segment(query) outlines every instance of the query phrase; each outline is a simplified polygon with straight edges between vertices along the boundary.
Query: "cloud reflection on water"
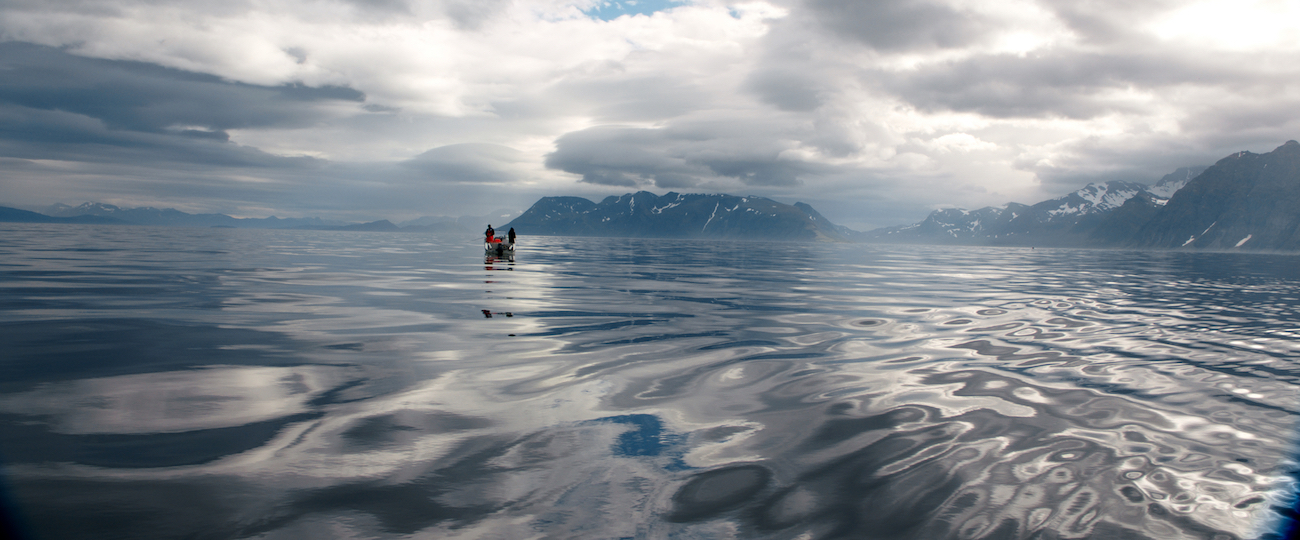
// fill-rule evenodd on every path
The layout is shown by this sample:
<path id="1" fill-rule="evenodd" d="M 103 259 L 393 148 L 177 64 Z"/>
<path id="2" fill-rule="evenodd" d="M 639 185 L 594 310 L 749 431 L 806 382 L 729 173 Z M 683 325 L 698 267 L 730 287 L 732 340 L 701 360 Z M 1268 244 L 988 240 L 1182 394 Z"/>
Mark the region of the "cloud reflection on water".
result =
<path id="1" fill-rule="evenodd" d="M 516 261 L 481 264 L 476 246 L 409 235 L 173 230 L 150 237 L 148 249 L 92 228 L 24 226 L 23 235 L 8 235 L 3 285 L 13 292 L 0 315 L 13 359 L 0 367 L 20 377 L 0 389 L 0 415 L 16 491 L 35 525 L 65 537 L 91 537 L 105 526 L 134 537 L 185 535 L 201 530 L 216 539 L 425 535 L 432 537 L 862 537 L 917 538 L 1252 537 L 1283 501 L 1297 410 L 1295 329 L 1300 283 L 1291 257 L 1249 255 L 748 244 L 524 238 Z M 74 358 L 67 341 L 122 315 L 137 318 L 172 339 L 151 339 L 150 332 L 96 333 L 91 345 L 116 368 Z M 105 285 L 105 275 L 135 281 L 130 291 Z M 75 252 L 91 238 L 113 254 Z M 33 370 L 44 359 L 60 363 L 57 373 Z M 210 507 L 202 519 L 172 507 Z M 71 511 L 84 515 L 78 525 L 57 520 Z"/>

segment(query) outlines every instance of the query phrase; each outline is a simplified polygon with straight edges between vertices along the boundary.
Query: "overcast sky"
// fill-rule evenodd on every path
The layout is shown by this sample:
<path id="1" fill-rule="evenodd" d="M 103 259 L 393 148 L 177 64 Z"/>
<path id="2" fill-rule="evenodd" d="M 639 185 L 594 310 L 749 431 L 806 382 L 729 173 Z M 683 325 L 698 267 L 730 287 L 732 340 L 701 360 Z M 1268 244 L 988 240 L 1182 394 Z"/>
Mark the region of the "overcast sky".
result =
<path id="1" fill-rule="evenodd" d="M 833 221 L 860 229 L 917 222 L 934 208 L 1033 203 L 1106 179 L 1153 182 L 1179 166 L 1209 164 L 1239 149 L 1265 153 L 1300 134 L 1300 0 L 997 0 L 685 0 L 3 0 L 0 4 L 0 205 L 27 207 L 90 201 L 256 216 L 400 220 L 426 215 L 484 214 L 500 208 L 523 210 L 544 195 L 577 195 L 595 199 L 633 191 L 749 194 L 810 203 Z"/>

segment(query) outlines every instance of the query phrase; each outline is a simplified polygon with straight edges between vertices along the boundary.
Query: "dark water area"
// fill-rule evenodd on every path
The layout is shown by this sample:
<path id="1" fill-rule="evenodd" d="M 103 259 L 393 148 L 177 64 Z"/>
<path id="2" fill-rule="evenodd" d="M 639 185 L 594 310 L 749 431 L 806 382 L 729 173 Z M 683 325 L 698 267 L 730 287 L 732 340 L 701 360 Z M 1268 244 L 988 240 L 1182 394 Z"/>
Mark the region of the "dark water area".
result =
<path id="1" fill-rule="evenodd" d="M 590 239 L 522 236 L 514 260 L 485 258 L 477 240 L 404 234 L 0 224 L 0 454 L 7 511 L 17 531 L 33 538 L 560 538 L 1219 539 L 1278 538 L 1293 504 L 1300 340 L 1300 257 L 1281 255 Z"/>

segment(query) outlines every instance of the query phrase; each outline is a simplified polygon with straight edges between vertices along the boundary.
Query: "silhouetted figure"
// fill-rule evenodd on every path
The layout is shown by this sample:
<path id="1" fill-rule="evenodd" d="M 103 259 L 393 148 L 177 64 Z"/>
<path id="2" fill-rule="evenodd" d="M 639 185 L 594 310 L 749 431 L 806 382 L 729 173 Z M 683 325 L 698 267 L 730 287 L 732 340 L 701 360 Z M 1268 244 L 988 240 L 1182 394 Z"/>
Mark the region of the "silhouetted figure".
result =
<path id="1" fill-rule="evenodd" d="M 508 240 L 510 244 L 514 244 L 516 239 L 516 235 L 515 231 L 513 227 L 509 229 L 508 234 Z"/>
<path id="2" fill-rule="evenodd" d="M 489 223 L 485 232 L 485 242 L 491 243 L 494 239 L 495 235 L 495 231 Z"/>

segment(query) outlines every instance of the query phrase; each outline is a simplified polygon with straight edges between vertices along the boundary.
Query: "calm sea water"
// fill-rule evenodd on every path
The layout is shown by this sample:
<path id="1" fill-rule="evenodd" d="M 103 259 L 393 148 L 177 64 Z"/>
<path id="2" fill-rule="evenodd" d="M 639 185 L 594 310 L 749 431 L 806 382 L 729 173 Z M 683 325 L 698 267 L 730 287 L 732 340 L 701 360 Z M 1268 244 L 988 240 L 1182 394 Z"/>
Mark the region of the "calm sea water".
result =
<path id="1" fill-rule="evenodd" d="M 1292 496 L 1300 361 L 1300 257 L 1274 255 L 741 243 L 522 237 L 516 260 L 486 259 L 477 240 L 401 234 L 0 224 L 0 448 L 10 510 L 36 538 L 915 538 L 1249 538 L 1275 536 Z"/>

